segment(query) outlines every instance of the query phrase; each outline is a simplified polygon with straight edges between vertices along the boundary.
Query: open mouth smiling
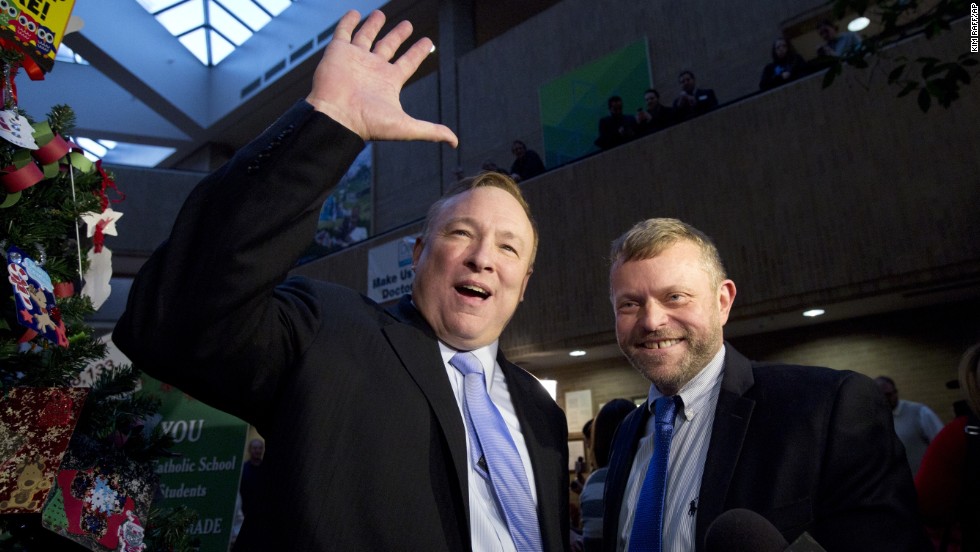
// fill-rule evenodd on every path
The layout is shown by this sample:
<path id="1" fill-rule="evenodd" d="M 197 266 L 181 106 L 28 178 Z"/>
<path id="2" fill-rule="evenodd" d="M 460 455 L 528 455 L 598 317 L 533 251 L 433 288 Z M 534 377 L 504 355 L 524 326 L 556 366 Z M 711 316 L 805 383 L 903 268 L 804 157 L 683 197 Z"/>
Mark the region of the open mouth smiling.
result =
<path id="1" fill-rule="evenodd" d="M 481 299 L 488 299 L 491 295 L 489 291 L 479 286 L 472 284 L 463 284 L 455 286 L 456 291 L 462 295 Z"/>
<path id="2" fill-rule="evenodd" d="M 670 347 L 679 343 L 683 340 L 679 339 L 666 339 L 664 340 L 656 340 L 648 341 L 641 343 L 641 348 L 652 349 L 662 349 Z"/>

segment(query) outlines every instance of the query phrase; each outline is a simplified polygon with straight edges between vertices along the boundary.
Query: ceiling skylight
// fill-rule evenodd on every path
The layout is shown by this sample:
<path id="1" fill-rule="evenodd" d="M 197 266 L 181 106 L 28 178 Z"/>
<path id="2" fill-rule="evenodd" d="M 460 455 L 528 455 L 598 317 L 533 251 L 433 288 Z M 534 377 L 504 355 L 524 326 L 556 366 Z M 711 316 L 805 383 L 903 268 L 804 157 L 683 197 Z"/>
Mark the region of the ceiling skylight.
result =
<path id="1" fill-rule="evenodd" d="M 93 161 L 102 160 L 110 164 L 135 166 L 153 168 L 165 159 L 176 151 L 176 148 L 119 142 L 105 139 L 96 140 L 85 137 L 75 136 L 72 141 L 83 149 L 86 157 Z"/>
<path id="2" fill-rule="evenodd" d="M 159 22 L 205 65 L 215 66 L 258 31 L 292 4 L 293 0 L 136 0 Z"/>
<path id="3" fill-rule="evenodd" d="M 83 58 L 62 42 L 57 51 L 55 60 L 68 63 L 73 63 L 85 65 L 89 65 L 89 63 Z"/>

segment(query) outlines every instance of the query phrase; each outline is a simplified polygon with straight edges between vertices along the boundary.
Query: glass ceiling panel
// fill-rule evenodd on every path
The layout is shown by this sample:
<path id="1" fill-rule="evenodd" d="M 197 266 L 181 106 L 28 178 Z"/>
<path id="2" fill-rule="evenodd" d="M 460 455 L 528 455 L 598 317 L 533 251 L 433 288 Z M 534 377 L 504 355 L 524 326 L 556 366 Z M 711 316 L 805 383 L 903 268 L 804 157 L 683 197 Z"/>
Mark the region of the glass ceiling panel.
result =
<path id="1" fill-rule="evenodd" d="M 63 43 L 62 43 L 56 53 L 55 61 L 56 61 L 86 65 L 90 64 L 79 55 L 75 53 L 72 49 Z"/>
<path id="2" fill-rule="evenodd" d="M 209 14 L 211 18 L 211 23 L 214 28 L 237 46 L 239 46 L 252 36 L 254 31 L 246 26 L 236 19 L 217 3 L 212 1 L 209 8 Z"/>
<path id="3" fill-rule="evenodd" d="M 288 7 L 296 0 L 135 0 L 142 6 L 205 65 L 212 66 L 216 65 Z"/>
<path id="4" fill-rule="evenodd" d="M 277 16 L 290 5 L 293 0 L 255 0 L 257 4 L 262 6 L 274 16 Z"/>
<path id="5" fill-rule="evenodd" d="M 210 42 L 212 65 L 216 65 L 235 50 L 236 46 L 226 40 L 218 33 L 212 30 L 210 33 Z"/>
<path id="6" fill-rule="evenodd" d="M 191 30 L 199 27 L 205 24 L 205 13 L 203 7 L 204 5 L 202 0 L 190 0 L 178 4 L 156 15 L 156 19 L 174 36 L 178 36 Z"/>
<path id="7" fill-rule="evenodd" d="M 153 13 L 176 4 L 183 0 L 137 0 L 137 2 L 143 6 L 148 12 Z"/>
<path id="8" fill-rule="evenodd" d="M 112 164 L 146 167 L 154 167 L 176 151 L 173 147 L 154 146 L 142 144 L 120 142 L 104 139 L 93 140 L 86 137 L 76 136 L 72 140 L 83 149 L 86 157 L 93 161 L 101 159 L 106 162 Z"/>
<path id="9" fill-rule="evenodd" d="M 212 65 L 209 62 L 209 52 L 205 34 L 205 30 L 203 27 L 179 37 L 179 41 L 190 51 L 194 54 L 201 63 L 207 65 Z"/>
<path id="10" fill-rule="evenodd" d="M 272 16 L 260 6 L 251 0 L 220 0 L 221 5 L 233 13 L 251 28 L 256 30 L 261 28 L 271 20 Z"/>

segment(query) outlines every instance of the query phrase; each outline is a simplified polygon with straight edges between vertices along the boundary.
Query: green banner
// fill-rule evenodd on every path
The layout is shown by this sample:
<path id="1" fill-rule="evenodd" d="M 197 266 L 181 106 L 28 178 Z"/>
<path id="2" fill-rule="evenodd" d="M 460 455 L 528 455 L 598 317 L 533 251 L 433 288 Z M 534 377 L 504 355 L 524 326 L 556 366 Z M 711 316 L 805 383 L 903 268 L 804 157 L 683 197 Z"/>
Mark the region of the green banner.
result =
<path id="1" fill-rule="evenodd" d="M 143 389 L 159 397 L 163 403 L 159 413 L 164 417 L 160 423 L 164 431 L 173 437 L 175 444 L 172 450 L 181 456 L 157 460 L 156 471 L 160 477 L 163 500 L 162 507 L 184 505 L 198 513 L 199 519 L 190 531 L 200 540 L 199 552 L 227 552 L 232 528 L 248 425 L 236 417 L 210 407 L 171 386 L 143 374 Z"/>
<path id="2" fill-rule="evenodd" d="M 551 169 L 599 150 L 593 143 L 598 135 L 598 120 L 609 114 L 607 103 L 609 97 L 615 95 L 622 97 L 624 104 L 624 114 L 633 115 L 635 110 L 643 106 L 643 94 L 651 85 L 650 67 L 647 44 L 644 38 L 600 59 L 569 72 L 539 87 L 539 97 L 545 154 L 545 165 Z"/>

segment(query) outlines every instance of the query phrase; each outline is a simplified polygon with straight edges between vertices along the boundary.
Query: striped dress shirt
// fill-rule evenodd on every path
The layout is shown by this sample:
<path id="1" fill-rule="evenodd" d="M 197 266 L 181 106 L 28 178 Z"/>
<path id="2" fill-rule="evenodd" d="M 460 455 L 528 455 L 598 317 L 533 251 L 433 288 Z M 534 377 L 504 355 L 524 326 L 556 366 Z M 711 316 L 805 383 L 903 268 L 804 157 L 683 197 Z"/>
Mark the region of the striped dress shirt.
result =
<path id="1" fill-rule="evenodd" d="M 697 503 L 712 426 L 723 375 L 725 347 L 720 350 L 700 372 L 679 391 L 684 407 L 676 416 L 669 456 L 662 539 L 664 552 L 694 552 Z M 651 412 L 634 458 L 626 488 L 619 520 L 617 551 L 627 551 L 637 502 L 653 452 L 655 417 L 652 413 L 654 401 L 662 395 L 655 385 L 651 385 L 646 406 Z"/>
<path id="2" fill-rule="evenodd" d="M 516 547 L 508 529 L 507 523 L 496 499 L 492 483 L 481 475 L 469 452 L 473 436 L 465 421 L 464 398 L 464 376 L 448 362 L 457 351 L 439 341 L 440 351 L 464 424 L 467 448 L 469 502 L 472 548 L 473 552 L 516 552 Z M 511 434 L 523 463 L 533 499 L 537 505 L 536 485 L 529 454 L 502 369 L 496 362 L 498 343 L 494 341 L 491 345 L 471 351 L 483 366 L 490 398 L 500 412 Z"/>

